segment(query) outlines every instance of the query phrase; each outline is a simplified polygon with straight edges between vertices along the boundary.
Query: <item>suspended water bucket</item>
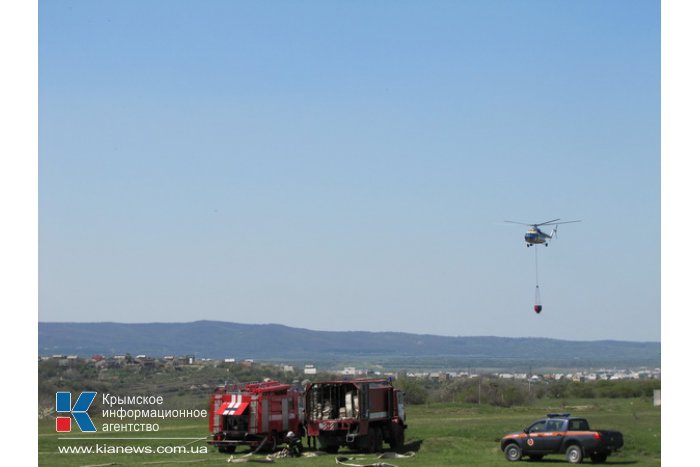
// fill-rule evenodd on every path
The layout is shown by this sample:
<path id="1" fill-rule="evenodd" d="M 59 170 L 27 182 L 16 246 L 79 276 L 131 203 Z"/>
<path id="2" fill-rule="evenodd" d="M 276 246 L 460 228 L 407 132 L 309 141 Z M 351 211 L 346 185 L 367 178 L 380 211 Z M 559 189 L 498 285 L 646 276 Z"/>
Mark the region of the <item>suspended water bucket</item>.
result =
<path id="1" fill-rule="evenodd" d="M 540 294 L 539 285 L 536 286 L 535 295 L 535 300 L 534 311 L 539 314 L 542 310 L 541 299 Z"/>

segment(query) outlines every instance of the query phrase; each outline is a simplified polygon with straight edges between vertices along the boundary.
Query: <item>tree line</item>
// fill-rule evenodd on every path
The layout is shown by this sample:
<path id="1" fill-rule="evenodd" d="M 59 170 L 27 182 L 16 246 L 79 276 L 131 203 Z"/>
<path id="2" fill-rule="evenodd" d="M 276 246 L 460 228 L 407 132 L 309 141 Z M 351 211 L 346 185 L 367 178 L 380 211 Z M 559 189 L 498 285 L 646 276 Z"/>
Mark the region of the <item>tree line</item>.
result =
<path id="1" fill-rule="evenodd" d="M 221 363 L 202 365 L 165 366 L 161 368 L 147 368 L 132 366 L 122 368 L 100 369 L 93 363 L 85 363 L 71 366 L 62 366 L 56 359 L 38 362 L 38 401 L 40 407 L 53 407 L 56 391 L 66 391 L 77 392 L 92 390 L 101 393 L 125 394 L 129 391 L 162 395 L 168 398 L 184 398 L 181 403 L 189 407 L 195 400 L 204 407 L 208 402 L 208 396 L 217 385 L 225 383 L 260 381 L 269 378 L 286 383 L 334 379 L 343 378 L 337 374 L 323 373 L 310 377 L 301 371 L 284 372 L 279 365 L 257 364 L 249 367 L 235 363 Z M 457 378 L 441 381 L 400 376 L 394 382 L 395 386 L 403 390 L 407 404 L 422 404 L 438 402 L 485 404 L 502 407 L 527 405 L 539 399 L 616 398 L 652 397 L 654 389 L 661 389 L 661 380 L 605 380 L 578 382 L 565 380 L 530 383 L 526 381 L 500 379 L 495 377 Z"/>
<path id="2" fill-rule="evenodd" d="M 433 402 L 443 402 L 485 404 L 502 407 L 527 405 L 539 399 L 615 398 L 628 398 L 653 397 L 653 390 L 661 388 L 661 381 L 656 379 L 648 380 L 604 380 L 577 382 L 568 380 L 550 381 L 543 381 L 532 383 L 525 381 L 506 380 L 492 377 L 472 378 L 459 378 L 446 381 L 438 381 L 414 378 L 401 377 L 396 380 L 395 385 L 404 391 L 407 404 L 423 404 Z"/>

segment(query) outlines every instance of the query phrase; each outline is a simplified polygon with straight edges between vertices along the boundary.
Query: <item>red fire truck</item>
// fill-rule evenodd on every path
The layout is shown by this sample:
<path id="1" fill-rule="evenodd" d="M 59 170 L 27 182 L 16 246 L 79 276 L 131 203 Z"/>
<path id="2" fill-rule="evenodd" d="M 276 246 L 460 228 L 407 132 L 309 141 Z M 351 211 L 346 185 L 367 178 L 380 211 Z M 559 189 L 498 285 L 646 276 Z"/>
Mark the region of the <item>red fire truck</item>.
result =
<path id="1" fill-rule="evenodd" d="M 212 438 L 209 443 L 219 448 L 221 452 L 234 452 L 237 446 L 244 445 L 262 448 L 261 444 L 266 444 L 265 449 L 274 450 L 290 430 L 300 437 L 304 432 L 304 400 L 302 388 L 273 381 L 246 383 L 243 387 L 236 385 L 226 385 L 217 387 L 211 397 L 210 405 L 209 428 Z"/>
<path id="2" fill-rule="evenodd" d="M 356 379 L 354 380 L 339 380 L 311 383 L 306 390 L 307 424 L 308 435 L 318 439 L 319 449 L 329 452 L 337 452 L 340 446 L 347 446 L 351 449 L 366 452 L 375 452 L 381 450 L 384 442 L 388 442 L 393 450 L 404 446 L 404 431 L 407 426 L 402 392 L 394 388 L 390 380 L 382 379 Z"/>

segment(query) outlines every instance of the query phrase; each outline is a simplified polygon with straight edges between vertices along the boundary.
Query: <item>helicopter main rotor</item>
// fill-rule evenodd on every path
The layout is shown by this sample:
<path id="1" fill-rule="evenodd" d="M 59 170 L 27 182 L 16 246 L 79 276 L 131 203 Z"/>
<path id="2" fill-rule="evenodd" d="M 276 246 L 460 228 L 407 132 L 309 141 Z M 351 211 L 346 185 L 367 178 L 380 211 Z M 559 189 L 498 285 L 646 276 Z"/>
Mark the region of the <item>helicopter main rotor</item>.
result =
<path id="1" fill-rule="evenodd" d="M 530 226 L 536 229 L 540 226 L 550 225 L 555 224 L 557 225 L 569 223 L 581 222 L 581 220 L 567 221 L 559 222 L 560 218 L 538 223 L 525 223 L 507 220 L 504 222 L 511 223 L 522 225 Z"/>

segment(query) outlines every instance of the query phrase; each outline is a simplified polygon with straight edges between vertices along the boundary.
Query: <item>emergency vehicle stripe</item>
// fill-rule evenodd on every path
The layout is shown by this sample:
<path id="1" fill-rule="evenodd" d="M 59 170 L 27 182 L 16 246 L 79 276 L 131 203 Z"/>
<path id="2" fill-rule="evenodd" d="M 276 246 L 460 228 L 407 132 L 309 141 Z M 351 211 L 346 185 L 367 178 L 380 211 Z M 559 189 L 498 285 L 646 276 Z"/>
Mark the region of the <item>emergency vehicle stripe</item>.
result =
<path id="1" fill-rule="evenodd" d="M 230 415 L 234 413 L 240 402 L 240 395 L 234 393 L 231 397 L 231 402 L 227 405 L 225 410 L 223 411 L 223 415 Z"/>
<path id="2" fill-rule="evenodd" d="M 369 419 L 373 419 L 386 418 L 388 415 L 389 414 L 385 411 L 383 412 L 376 412 L 370 413 Z"/>
<path id="3" fill-rule="evenodd" d="M 583 436 L 588 435 L 592 436 L 599 432 L 593 431 L 569 431 L 565 432 L 540 432 L 528 434 L 524 433 L 520 433 L 508 435 L 504 437 L 509 439 L 516 438 L 536 437 L 551 436 Z"/>
<path id="4" fill-rule="evenodd" d="M 230 402 L 222 404 L 217 413 L 221 415 L 235 415 L 239 408 L 245 410 L 250 401 L 250 397 L 246 397 L 240 394 L 232 394 Z"/>

